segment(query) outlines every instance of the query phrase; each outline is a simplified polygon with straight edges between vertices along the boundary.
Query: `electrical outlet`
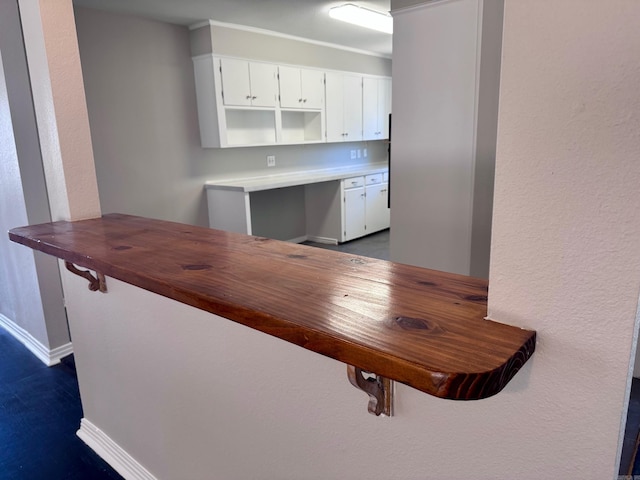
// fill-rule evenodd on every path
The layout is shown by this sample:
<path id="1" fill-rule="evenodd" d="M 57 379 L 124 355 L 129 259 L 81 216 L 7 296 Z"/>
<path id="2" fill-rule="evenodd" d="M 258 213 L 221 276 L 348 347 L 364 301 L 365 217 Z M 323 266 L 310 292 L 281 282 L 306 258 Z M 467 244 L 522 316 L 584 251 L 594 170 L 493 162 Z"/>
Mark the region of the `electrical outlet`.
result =
<path id="1" fill-rule="evenodd" d="M 358 149 L 357 152 L 357 157 L 358 159 L 361 158 L 361 149 Z"/>
<path id="2" fill-rule="evenodd" d="M 368 155 L 367 148 L 364 148 L 363 150 L 363 154 L 364 158 L 367 158 Z"/>
<path id="3" fill-rule="evenodd" d="M 276 165 L 275 155 L 267 155 L 267 166 L 270 167 L 275 167 Z"/>
<path id="4" fill-rule="evenodd" d="M 356 159 L 356 150 L 351 150 L 350 153 L 350 158 L 352 159 Z"/>

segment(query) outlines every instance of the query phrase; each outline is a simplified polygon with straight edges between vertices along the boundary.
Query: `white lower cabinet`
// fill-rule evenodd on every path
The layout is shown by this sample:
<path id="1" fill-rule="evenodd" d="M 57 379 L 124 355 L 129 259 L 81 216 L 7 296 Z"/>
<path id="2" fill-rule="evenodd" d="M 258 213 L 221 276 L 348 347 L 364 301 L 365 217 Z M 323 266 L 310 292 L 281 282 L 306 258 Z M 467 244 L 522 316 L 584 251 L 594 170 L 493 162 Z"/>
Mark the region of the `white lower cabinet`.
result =
<path id="1" fill-rule="evenodd" d="M 387 201 L 388 191 L 388 173 L 381 173 L 307 185 L 305 191 L 307 238 L 312 241 L 332 244 L 345 242 L 372 233 L 389 228 L 390 212 Z"/>
<path id="2" fill-rule="evenodd" d="M 366 235 L 366 202 L 364 182 L 364 177 L 358 177 L 356 180 L 352 179 L 343 180 L 344 196 L 344 225 L 342 241 L 346 241 Z"/>
<path id="3" fill-rule="evenodd" d="M 343 214 L 344 224 L 342 241 L 347 241 L 388 228 L 390 224 L 390 212 L 387 201 L 388 191 L 388 183 L 383 181 L 383 173 L 351 178 L 343 180 L 344 204 L 344 210 Z"/>
<path id="4" fill-rule="evenodd" d="M 388 228 L 390 224 L 390 210 L 388 207 L 388 184 L 384 183 L 366 187 L 365 223 L 366 227 L 366 233 L 371 233 Z"/>

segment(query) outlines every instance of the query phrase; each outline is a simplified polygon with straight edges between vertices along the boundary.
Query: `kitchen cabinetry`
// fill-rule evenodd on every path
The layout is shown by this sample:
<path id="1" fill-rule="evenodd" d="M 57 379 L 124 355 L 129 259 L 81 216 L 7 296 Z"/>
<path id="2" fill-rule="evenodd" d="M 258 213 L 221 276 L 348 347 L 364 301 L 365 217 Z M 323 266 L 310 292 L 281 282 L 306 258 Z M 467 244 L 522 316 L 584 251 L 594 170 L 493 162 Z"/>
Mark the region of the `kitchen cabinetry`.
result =
<path id="1" fill-rule="evenodd" d="M 229 147 L 313 143 L 324 141 L 324 109 L 310 110 L 289 110 L 281 109 L 277 100 L 278 94 L 278 65 L 204 55 L 193 58 L 201 141 L 202 147 Z"/>
<path id="2" fill-rule="evenodd" d="M 390 225 L 390 210 L 388 207 L 388 183 L 384 181 L 383 174 L 366 175 L 365 196 L 366 201 L 365 210 L 365 217 L 366 233 L 371 233 L 388 228 Z"/>
<path id="3" fill-rule="evenodd" d="M 324 141 L 324 75 L 323 71 L 284 66 L 278 66 L 281 129 L 280 142 L 288 144 L 296 144 L 318 142 Z"/>
<path id="4" fill-rule="evenodd" d="M 245 61 L 236 59 L 222 58 L 220 62 L 220 67 L 222 83 L 223 100 L 225 105 L 264 107 L 275 107 L 277 98 L 277 67 L 271 64 Z"/>
<path id="5" fill-rule="evenodd" d="M 223 57 L 207 54 L 193 58 L 201 143 L 203 147 L 232 147 L 355 141 L 363 141 L 363 121 L 367 131 L 367 141 L 386 138 L 388 130 L 389 93 L 390 78 L 366 76 L 366 92 L 363 92 L 363 75 L 335 72 Z M 363 119 L 363 93 L 366 101 Z"/>
<path id="6" fill-rule="evenodd" d="M 278 69 L 280 101 L 281 108 L 307 109 L 322 109 L 324 106 L 324 72 L 318 70 L 304 69 L 286 66 L 279 66 Z"/>
<path id="7" fill-rule="evenodd" d="M 362 141 L 362 133 L 362 77 L 358 75 L 335 73 L 326 73 L 326 132 L 327 142 Z"/>
<path id="8" fill-rule="evenodd" d="M 389 209 L 387 205 L 388 183 L 383 181 L 383 173 L 379 173 L 362 177 L 350 178 L 343 180 L 344 204 L 344 225 L 342 241 L 347 241 L 388 228 L 390 220 Z"/>
<path id="9" fill-rule="evenodd" d="M 391 80 L 387 78 L 369 77 L 363 77 L 363 140 L 373 140 L 388 139 L 389 127 L 389 113 L 391 113 Z"/>
<path id="10" fill-rule="evenodd" d="M 342 241 L 346 241 L 366 235 L 366 202 L 364 182 L 364 177 L 356 177 L 343 180 L 344 215 L 344 228 Z"/>

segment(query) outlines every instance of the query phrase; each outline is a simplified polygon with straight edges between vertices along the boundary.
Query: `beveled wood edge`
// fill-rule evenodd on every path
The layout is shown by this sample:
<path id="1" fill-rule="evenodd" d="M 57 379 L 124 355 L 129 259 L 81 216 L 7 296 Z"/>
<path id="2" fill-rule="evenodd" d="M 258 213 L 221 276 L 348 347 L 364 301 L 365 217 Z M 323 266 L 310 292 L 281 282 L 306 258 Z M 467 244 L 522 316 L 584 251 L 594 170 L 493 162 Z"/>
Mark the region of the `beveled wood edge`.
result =
<path id="1" fill-rule="evenodd" d="M 234 306 L 237 311 L 246 311 L 246 315 L 223 315 L 214 308 L 205 308 L 197 302 L 190 290 L 173 286 L 164 282 L 143 276 L 137 272 L 119 268 L 93 258 L 89 258 L 47 243 L 20 235 L 14 232 L 20 228 L 9 230 L 9 240 L 56 257 L 132 285 L 222 317 L 251 328 L 371 373 L 405 384 L 423 392 L 440 398 L 454 400 L 477 400 L 490 397 L 500 392 L 534 353 L 536 344 L 536 331 L 520 329 L 529 333 L 527 339 L 509 359 L 493 370 L 470 373 L 437 371 L 365 345 L 353 342 L 267 315 L 262 316 L 251 309 Z M 296 331 L 295 335 L 277 335 L 271 331 L 293 326 L 285 331 Z M 332 343 L 331 351 L 315 346 L 330 338 Z M 247 321 L 248 317 L 255 319 L 259 317 L 262 322 L 251 323 Z M 219 307 L 224 307 L 223 303 L 219 301 Z"/>

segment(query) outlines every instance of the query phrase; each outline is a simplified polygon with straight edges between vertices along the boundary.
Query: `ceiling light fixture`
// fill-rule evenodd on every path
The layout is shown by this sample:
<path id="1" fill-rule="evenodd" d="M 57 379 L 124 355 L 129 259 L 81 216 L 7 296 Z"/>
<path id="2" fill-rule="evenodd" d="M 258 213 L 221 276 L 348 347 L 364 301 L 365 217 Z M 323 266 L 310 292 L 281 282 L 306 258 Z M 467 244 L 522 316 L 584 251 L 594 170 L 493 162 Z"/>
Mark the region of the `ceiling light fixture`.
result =
<path id="1" fill-rule="evenodd" d="M 350 3 L 331 8 L 329 11 L 329 17 L 389 34 L 393 34 L 393 19 L 390 14 L 373 10 Z"/>

